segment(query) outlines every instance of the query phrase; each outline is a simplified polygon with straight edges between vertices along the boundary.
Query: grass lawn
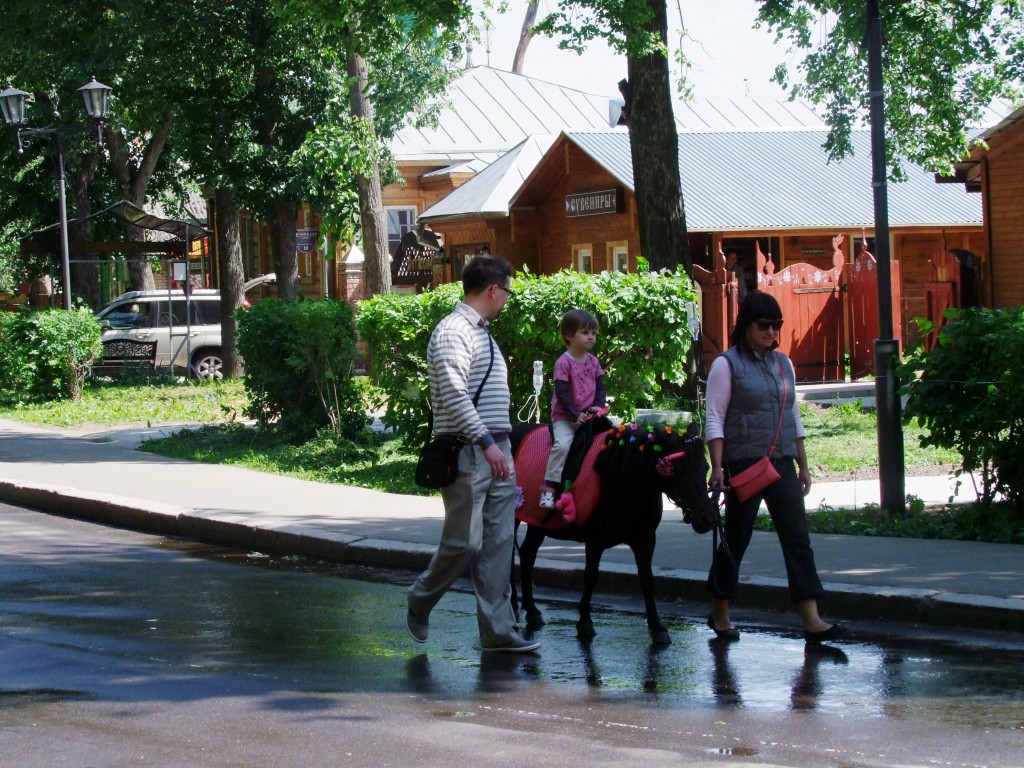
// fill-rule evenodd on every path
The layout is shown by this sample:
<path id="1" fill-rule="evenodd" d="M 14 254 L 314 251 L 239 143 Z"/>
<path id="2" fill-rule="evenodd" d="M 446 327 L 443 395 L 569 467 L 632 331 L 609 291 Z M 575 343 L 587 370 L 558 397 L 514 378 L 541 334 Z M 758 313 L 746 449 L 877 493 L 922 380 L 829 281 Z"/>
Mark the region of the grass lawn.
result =
<path id="1" fill-rule="evenodd" d="M 116 426 L 192 423 L 222 423 L 241 418 L 247 399 L 241 380 L 178 383 L 174 381 L 165 383 L 156 380 L 145 384 L 114 383 L 94 384 L 85 388 L 80 402 L 60 401 L 41 403 L 0 402 L 0 416 L 25 422 L 67 428 L 79 428 L 87 425 Z"/>
<path id="2" fill-rule="evenodd" d="M 805 445 L 812 476 L 819 481 L 841 480 L 856 477 L 877 476 L 878 450 L 876 412 L 862 410 L 854 402 L 830 407 L 802 404 L 801 415 L 807 434 Z M 903 425 L 904 449 L 904 462 L 908 474 L 944 474 L 960 464 L 960 457 L 956 451 L 934 447 L 924 448 L 920 447 L 920 438 L 925 431 L 915 425 Z"/>

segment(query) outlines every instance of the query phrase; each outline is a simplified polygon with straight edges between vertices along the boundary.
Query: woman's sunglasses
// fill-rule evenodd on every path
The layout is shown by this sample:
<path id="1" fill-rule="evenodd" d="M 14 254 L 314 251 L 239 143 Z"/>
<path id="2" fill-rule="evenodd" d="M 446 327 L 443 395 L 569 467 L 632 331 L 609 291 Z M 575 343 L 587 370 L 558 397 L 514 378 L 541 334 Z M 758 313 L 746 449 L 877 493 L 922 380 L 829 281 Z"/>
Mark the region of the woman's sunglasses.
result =
<path id="1" fill-rule="evenodd" d="M 783 320 L 772 320 L 760 319 L 756 321 L 758 329 L 762 332 L 767 332 L 770 328 L 776 332 L 780 331 L 783 324 Z"/>

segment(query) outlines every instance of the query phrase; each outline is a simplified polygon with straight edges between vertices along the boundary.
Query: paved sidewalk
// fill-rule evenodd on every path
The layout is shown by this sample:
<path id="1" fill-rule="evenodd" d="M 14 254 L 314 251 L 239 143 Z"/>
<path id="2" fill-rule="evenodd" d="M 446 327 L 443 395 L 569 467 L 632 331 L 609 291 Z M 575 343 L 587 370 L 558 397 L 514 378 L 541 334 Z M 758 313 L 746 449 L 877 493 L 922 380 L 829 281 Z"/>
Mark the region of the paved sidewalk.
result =
<path id="1" fill-rule="evenodd" d="M 136 451 L 140 440 L 164 435 L 173 428 L 115 429 L 69 433 L 0 420 L 0 499 L 158 533 L 181 536 L 258 551 L 278 551 L 417 571 L 425 566 L 439 537 L 444 512 L 439 497 L 407 496 L 305 481 L 228 466 L 196 464 Z M 813 543 L 820 573 L 828 594 L 822 604 L 828 616 L 852 620 L 891 619 L 933 625 L 1024 632 L 1024 550 L 1019 545 L 815 535 Z M 696 536 L 667 501 L 665 517 L 659 530 L 655 566 L 664 600 L 688 600 L 703 609 L 708 597 L 703 585 L 711 555 L 711 536 Z M 736 608 L 791 612 L 781 555 L 774 534 L 756 532 L 745 559 Z M 577 589 L 582 582 L 583 545 L 548 540 L 542 548 L 537 567 L 538 584 Z M 808 506 L 850 507 L 878 501 L 878 480 L 865 479 L 849 482 L 816 484 L 808 499 Z M 618 546 L 604 555 L 600 590 L 636 590 L 634 565 L 629 550 Z M 928 502 L 945 502 L 951 494 L 948 477 L 909 477 L 906 490 Z M 799 625 L 795 613 L 783 620 Z"/>

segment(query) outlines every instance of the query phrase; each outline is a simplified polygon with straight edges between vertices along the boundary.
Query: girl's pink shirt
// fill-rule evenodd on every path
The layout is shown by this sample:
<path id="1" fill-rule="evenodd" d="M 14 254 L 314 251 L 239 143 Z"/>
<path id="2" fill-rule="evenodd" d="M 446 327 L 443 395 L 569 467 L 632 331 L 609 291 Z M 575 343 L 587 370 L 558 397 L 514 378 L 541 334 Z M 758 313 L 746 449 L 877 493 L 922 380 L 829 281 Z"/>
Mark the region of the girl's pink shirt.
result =
<path id="1" fill-rule="evenodd" d="M 575 405 L 582 410 L 592 405 L 596 394 L 596 378 L 605 375 L 598 360 L 594 355 L 587 353 L 585 359 L 581 362 L 574 359 L 569 353 L 565 351 L 556 361 L 554 368 L 553 377 L 555 381 L 565 381 L 569 383 Z M 561 406 L 557 397 L 553 395 L 552 400 L 552 421 L 568 421 L 574 419 Z"/>

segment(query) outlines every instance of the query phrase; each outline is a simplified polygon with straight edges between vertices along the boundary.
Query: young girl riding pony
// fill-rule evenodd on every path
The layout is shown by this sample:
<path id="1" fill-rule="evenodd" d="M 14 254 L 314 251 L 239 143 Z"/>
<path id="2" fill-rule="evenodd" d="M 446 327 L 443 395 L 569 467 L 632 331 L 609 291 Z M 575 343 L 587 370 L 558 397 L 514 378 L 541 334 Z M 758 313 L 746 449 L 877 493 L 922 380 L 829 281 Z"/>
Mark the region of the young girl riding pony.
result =
<path id="1" fill-rule="evenodd" d="M 541 491 L 539 506 L 548 510 L 555 507 L 556 495 L 562 485 L 562 473 L 577 429 L 605 407 L 606 399 L 603 370 L 598 360 L 590 351 L 595 346 L 598 330 L 598 320 L 586 310 L 574 309 L 565 313 L 560 323 L 560 331 L 567 349 L 555 362 L 553 375 L 554 381 L 551 422 L 553 443 L 545 474 L 545 484 Z"/>

